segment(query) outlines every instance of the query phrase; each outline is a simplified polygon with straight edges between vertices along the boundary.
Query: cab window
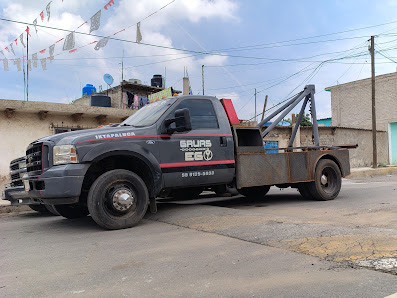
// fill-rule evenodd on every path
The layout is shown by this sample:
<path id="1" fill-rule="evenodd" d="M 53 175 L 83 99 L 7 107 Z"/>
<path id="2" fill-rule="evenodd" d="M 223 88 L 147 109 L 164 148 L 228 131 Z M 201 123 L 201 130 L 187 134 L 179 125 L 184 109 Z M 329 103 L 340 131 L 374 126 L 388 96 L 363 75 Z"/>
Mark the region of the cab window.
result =
<path id="1" fill-rule="evenodd" d="M 215 128 L 219 128 L 217 119 L 212 102 L 209 100 L 205 100 L 201 99 L 199 100 L 189 99 L 182 102 L 175 108 L 174 112 L 179 109 L 183 109 L 185 108 L 189 109 L 191 120 L 192 125 L 192 129 L 202 129 Z"/>

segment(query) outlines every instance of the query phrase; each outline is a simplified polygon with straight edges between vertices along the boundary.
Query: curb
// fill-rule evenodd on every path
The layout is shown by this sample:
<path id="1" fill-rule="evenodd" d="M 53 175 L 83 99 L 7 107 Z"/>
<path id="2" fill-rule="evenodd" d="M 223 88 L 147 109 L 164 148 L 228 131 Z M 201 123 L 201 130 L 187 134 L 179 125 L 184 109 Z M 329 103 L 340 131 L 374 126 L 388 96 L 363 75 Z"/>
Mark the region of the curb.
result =
<path id="1" fill-rule="evenodd" d="M 380 176 L 393 175 L 397 175 L 397 167 L 384 167 L 386 168 L 369 169 L 353 171 L 352 170 L 351 174 L 346 177 L 348 179 L 369 178 Z"/>

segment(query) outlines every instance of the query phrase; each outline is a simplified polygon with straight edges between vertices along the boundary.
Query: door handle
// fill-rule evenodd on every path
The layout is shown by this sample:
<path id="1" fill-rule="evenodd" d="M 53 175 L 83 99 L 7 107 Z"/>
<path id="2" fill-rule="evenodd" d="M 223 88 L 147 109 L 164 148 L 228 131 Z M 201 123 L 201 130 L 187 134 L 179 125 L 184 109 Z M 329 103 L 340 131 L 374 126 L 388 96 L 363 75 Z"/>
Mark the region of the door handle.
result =
<path id="1" fill-rule="evenodd" d="M 220 139 L 220 146 L 222 147 L 226 147 L 227 145 L 227 140 L 226 136 L 221 136 Z"/>

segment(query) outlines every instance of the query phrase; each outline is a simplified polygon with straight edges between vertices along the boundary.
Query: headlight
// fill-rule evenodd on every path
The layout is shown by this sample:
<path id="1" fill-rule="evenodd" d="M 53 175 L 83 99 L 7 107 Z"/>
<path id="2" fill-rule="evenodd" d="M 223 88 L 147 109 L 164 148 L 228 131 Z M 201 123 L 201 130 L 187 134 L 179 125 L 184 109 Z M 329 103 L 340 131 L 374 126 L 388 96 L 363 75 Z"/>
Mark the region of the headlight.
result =
<path id="1" fill-rule="evenodd" d="M 56 165 L 74 163 L 78 163 L 78 160 L 76 150 L 74 146 L 72 145 L 62 145 L 60 146 L 54 146 L 53 151 L 53 164 Z"/>

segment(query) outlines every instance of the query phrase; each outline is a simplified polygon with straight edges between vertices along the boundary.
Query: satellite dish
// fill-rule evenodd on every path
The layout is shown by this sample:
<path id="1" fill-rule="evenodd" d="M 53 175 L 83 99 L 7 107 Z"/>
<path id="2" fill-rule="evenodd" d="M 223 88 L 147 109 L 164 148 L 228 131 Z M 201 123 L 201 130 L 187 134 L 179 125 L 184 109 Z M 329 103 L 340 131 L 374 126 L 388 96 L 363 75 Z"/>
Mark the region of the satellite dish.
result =
<path id="1" fill-rule="evenodd" d="M 104 74 L 104 78 L 103 76 L 105 82 L 109 85 L 112 85 L 113 81 L 114 81 L 112 75 L 108 74 Z"/>

